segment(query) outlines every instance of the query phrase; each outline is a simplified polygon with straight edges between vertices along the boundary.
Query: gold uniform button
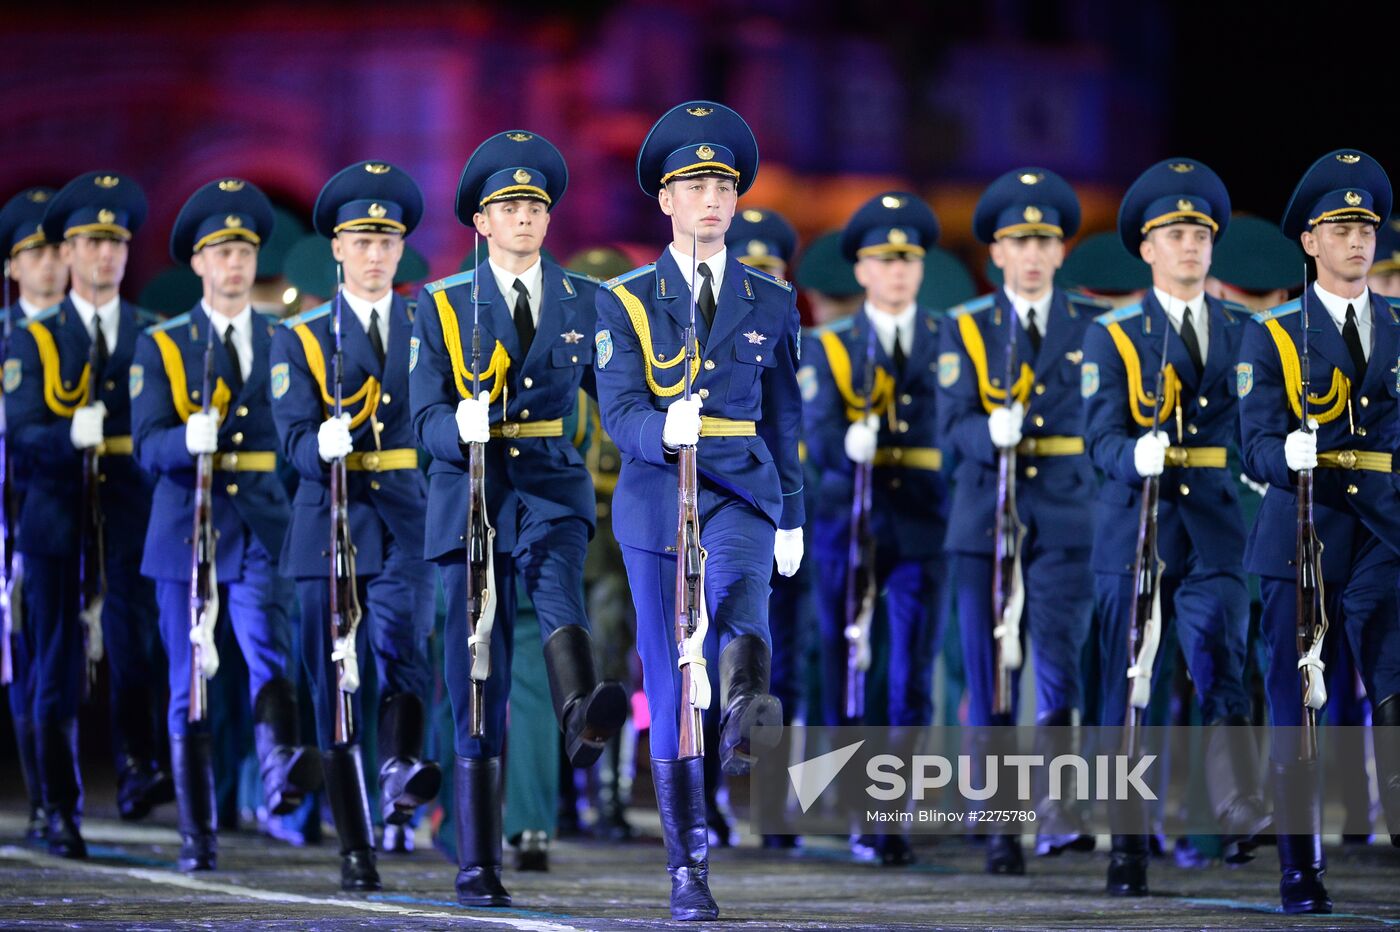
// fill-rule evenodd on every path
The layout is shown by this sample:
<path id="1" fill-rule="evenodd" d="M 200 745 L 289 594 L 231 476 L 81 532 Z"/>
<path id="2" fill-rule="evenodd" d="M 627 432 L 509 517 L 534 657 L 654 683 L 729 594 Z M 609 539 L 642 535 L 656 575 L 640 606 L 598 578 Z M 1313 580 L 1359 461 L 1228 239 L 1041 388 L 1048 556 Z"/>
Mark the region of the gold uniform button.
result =
<path id="1" fill-rule="evenodd" d="M 706 387 L 698 390 L 699 398 L 703 399 L 707 399 L 709 396 L 709 391 Z"/>
<path id="2" fill-rule="evenodd" d="M 1045 422 L 1043 416 L 1038 415 L 1033 418 L 1033 422 L 1034 426 L 1039 427 L 1043 427 Z"/>
<path id="3" fill-rule="evenodd" d="M 523 409 L 520 414 L 520 420 L 527 420 L 530 415 L 530 411 L 527 409 Z"/>
<path id="4" fill-rule="evenodd" d="M 381 402 L 386 405 L 391 403 L 392 399 L 391 395 L 386 392 L 382 394 Z"/>
<path id="5" fill-rule="evenodd" d="M 1043 395 L 1046 390 L 1046 386 L 1042 384 L 1036 384 L 1034 388 L 1035 395 Z"/>
<path id="6" fill-rule="evenodd" d="M 105 383 L 106 390 L 111 390 L 115 389 L 115 382 L 112 380 L 107 380 Z"/>
<path id="7" fill-rule="evenodd" d="M 1356 428 L 1356 434 L 1363 437 L 1367 435 L 1367 429 L 1363 426 Z"/>
<path id="8" fill-rule="evenodd" d="M 249 409 L 245 406 L 240 406 L 236 410 L 236 415 L 239 417 L 245 417 L 249 414 Z"/>
<path id="9" fill-rule="evenodd" d="M 907 433 L 909 429 L 909 423 L 903 419 L 898 422 L 897 428 L 899 433 Z"/>
<path id="10" fill-rule="evenodd" d="M 101 472 L 98 477 L 100 483 L 107 483 L 107 474 Z"/>
<path id="11" fill-rule="evenodd" d="M 761 363 L 763 359 L 763 355 L 759 354 L 755 356 L 755 361 Z"/>
<path id="12" fill-rule="evenodd" d="M 1353 484 L 1349 484 L 1346 488 L 1347 494 L 1352 495 L 1356 495 L 1359 490 L 1357 485 Z"/>
<path id="13" fill-rule="evenodd" d="M 902 395 L 900 400 L 903 405 L 908 405 L 912 403 L 912 395 L 907 393 Z"/>
<path id="14" fill-rule="evenodd" d="M 236 496 L 238 493 L 238 485 L 235 483 L 231 483 L 226 486 L 226 491 L 228 495 L 232 496 Z"/>
<path id="15" fill-rule="evenodd" d="M 704 362 L 704 369 L 708 371 L 715 369 L 716 363 L 711 359 Z"/>
<path id="16" fill-rule="evenodd" d="M 1369 407 L 1369 398 L 1363 395 L 1360 399 L 1360 405 L 1363 407 Z"/>
<path id="17" fill-rule="evenodd" d="M 1025 473 L 1026 478 L 1033 479 L 1038 475 L 1038 467 L 1034 466 L 1030 466 L 1026 468 Z"/>
<path id="18" fill-rule="evenodd" d="M 380 463 L 379 453 L 371 451 L 364 454 L 361 461 L 364 468 L 369 471 L 377 471 Z"/>
<path id="19" fill-rule="evenodd" d="M 533 379 L 530 377 L 525 377 L 523 380 L 523 384 L 524 388 L 532 388 L 533 384 Z"/>
<path id="20" fill-rule="evenodd" d="M 1179 487 L 1179 491 L 1181 495 L 1186 496 L 1190 494 L 1190 489 L 1188 485 L 1183 482 Z"/>
<path id="21" fill-rule="evenodd" d="M 579 360 L 577 355 L 573 355 L 570 357 L 572 363 L 578 363 Z"/>
<path id="22" fill-rule="evenodd" d="M 513 446 L 509 448 L 509 455 L 512 457 L 517 457 L 521 454 L 519 448 Z"/>
<path id="23" fill-rule="evenodd" d="M 596 507 L 598 516 L 601 517 L 606 517 L 609 513 L 610 510 L 608 502 L 598 502 Z"/>
<path id="24" fill-rule="evenodd" d="M 378 480 L 373 480 L 369 483 L 372 490 L 380 490 L 381 486 Z"/>
<path id="25" fill-rule="evenodd" d="M 1196 425 L 1192 424 L 1187 426 L 1187 432 L 1192 435 L 1198 434 L 1199 430 Z"/>
<path id="26" fill-rule="evenodd" d="M 237 445 L 241 445 L 244 439 L 244 434 L 241 432 L 235 432 L 232 436 L 232 441 Z"/>
<path id="27" fill-rule="evenodd" d="M 1198 405 L 1203 408 L 1208 406 L 1209 402 L 1208 398 L 1204 396 L 1200 396 L 1198 399 Z"/>
<path id="28" fill-rule="evenodd" d="M 72 389 L 72 382 L 67 380 L 66 379 L 63 383 L 65 389 Z M 197 398 L 197 391 L 196 396 Z"/>
<path id="29" fill-rule="evenodd" d="M 889 485 L 891 489 L 899 489 L 902 484 L 901 479 L 897 477 L 890 479 Z"/>

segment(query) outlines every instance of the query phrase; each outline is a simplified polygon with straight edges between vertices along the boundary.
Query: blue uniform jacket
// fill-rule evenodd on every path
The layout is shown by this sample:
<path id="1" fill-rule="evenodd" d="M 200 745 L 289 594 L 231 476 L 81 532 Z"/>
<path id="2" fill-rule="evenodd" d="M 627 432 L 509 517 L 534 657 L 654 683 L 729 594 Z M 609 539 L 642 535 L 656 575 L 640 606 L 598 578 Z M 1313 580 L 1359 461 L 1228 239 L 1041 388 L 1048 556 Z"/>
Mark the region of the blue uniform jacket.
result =
<path id="1" fill-rule="evenodd" d="M 791 285 L 739 262 L 729 254 L 711 330 L 697 314 L 698 344 L 693 387 L 702 399 L 702 416 L 756 421 L 756 436 L 703 436 L 697 447 L 697 471 L 702 485 L 747 502 L 781 529 L 799 528 L 803 524 L 802 467 L 798 455 L 802 416 L 796 373 L 800 334 L 795 298 Z M 678 469 L 662 443 L 666 407 L 683 393 L 680 365 L 691 297 L 685 280 L 667 248 L 658 261 L 610 281 L 598 292 L 597 379 L 603 425 L 620 450 L 622 463 L 614 499 L 614 531 L 620 543 L 660 554 L 675 544 Z"/>
<path id="2" fill-rule="evenodd" d="M 436 560 L 464 548 L 469 483 L 467 450 L 460 444 L 454 411 L 472 387 L 473 281 L 478 283 L 481 389 L 491 393 L 491 424 L 521 424 L 565 418 L 576 408 L 578 388 L 592 389 L 594 304 L 597 282 L 542 258 L 544 283 L 538 323 L 529 352 L 522 361 L 511 309 L 485 262 L 478 268 L 428 284 L 419 295 L 409 367 L 414 430 L 421 446 L 434 458 L 428 470 L 428 506 L 423 556 Z M 496 549 L 508 553 L 515 545 L 519 509 L 526 508 L 543 520 L 575 517 L 595 526 L 595 502 L 591 479 L 581 455 L 568 436 L 532 437 L 500 436 L 486 444 L 486 491 L 489 516 L 496 531 Z M 444 339 L 445 325 L 453 333 Z"/>
<path id="3" fill-rule="evenodd" d="M 1285 435 L 1299 427 L 1298 362 L 1302 315 L 1300 302 L 1295 300 L 1256 316 L 1246 325 L 1238 371 L 1243 462 L 1247 473 L 1269 485 L 1246 549 L 1246 569 L 1264 576 L 1293 579 L 1297 526 L 1296 475 L 1288 470 L 1284 456 Z M 1317 450 L 1395 452 L 1400 434 L 1396 419 L 1397 366 L 1400 362 L 1400 305 L 1371 292 L 1372 343 L 1366 373 L 1355 373 L 1339 329 L 1316 294 L 1309 295 L 1310 415 L 1319 421 Z M 1328 581 L 1347 578 L 1358 521 L 1394 550 L 1400 551 L 1400 516 L 1394 472 L 1320 467 L 1314 471 L 1314 517 L 1323 546 L 1323 574 Z"/>
<path id="4" fill-rule="evenodd" d="M 869 341 L 873 338 L 877 373 L 873 385 L 880 422 L 877 446 L 889 453 L 894 448 L 921 450 L 925 462 L 912 468 L 881 460 L 873 470 L 871 521 L 877 545 L 907 559 L 932 558 L 940 552 L 943 543 L 946 489 L 936 437 L 936 357 L 943 323 L 933 311 L 919 307 L 914 325 L 912 346 L 902 374 L 892 381 L 895 369 L 863 310 L 804 336 L 803 365 L 798 377 L 804 400 L 804 422 L 809 461 L 820 477 L 812 498 L 817 515 L 822 521 L 848 519 L 852 509 L 854 465 L 845 455 L 844 440 L 849 425 L 863 415 Z M 930 459 L 939 469 L 928 468 Z"/>
<path id="5" fill-rule="evenodd" d="M 381 367 L 365 330 L 347 304 L 342 310 L 343 374 L 341 378 L 343 410 L 351 416 L 351 432 L 360 464 L 389 450 L 409 464 L 406 468 L 360 469 L 347 471 L 350 526 L 358 574 L 380 573 L 390 539 L 415 556 L 421 554 L 426 506 L 426 482 L 418 464 L 409 398 L 409 361 L 414 322 L 409 303 L 395 294 L 390 307 L 385 363 Z M 293 500 L 292 515 L 279 571 L 288 578 L 312 578 L 329 574 L 328 543 L 330 534 L 329 465 L 319 458 L 317 436 L 320 425 L 330 416 L 334 385 L 333 305 L 329 303 L 285 321 L 274 335 L 271 354 L 272 408 L 283 455 L 301 477 Z"/>
<path id="6" fill-rule="evenodd" d="M 1075 437 L 1081 434 L 1079 388 L 1084 334 L 1103 306 L 1085 297 L 1054 289 L 1041 350 L 1034 356 L 1030 341 L 1004 289 L 950 310 L 939 357 L 939 423 L 944 445 L 956 458 L 946 549 L 967 554 L 992 554 L 993 550 L 999 456 L 987 433 L 990 410 L 1004 403 L 1007 327 L 1015 327 L 1015 359 L 1019 361 L 1015 396 L 1025 406 L 1024 438 Z M 1092 536 L 1091 498 L 1096 482 L 1088 455 L 1018 456 L 1017 507 L 1023 522 L 1039 529 L 1042 547 L 1084 547 Z"/>
<path id="7" fill-rule="evenodd" d="M 130 375 L 133 431 L 137 460 L 157 478 L 141 573 L 157 580 L 182 581 L 190 579 L 196 465 L 185 444 L 185 424 L 190 414 L 200 410 L 206 340 L 211 324 L 200 304 L 191 311 L 145 331 L 139 341 Z M 221 580 L 237 580 L 250 532 L 275 561 L 280 553 L 290 516 L 285 488 L 275 471 L 219 470 L 214 474 L 212 512 L 218 537 L 216 566 Z M 274 454 L 279 447 L 271 410 L 269 359 L 276 320 L 255 312 L 252 330 L 254 356 L 250 373 L 237 397 L 227 399 L 219 432 L 219 454 L 256 452 Z M 213 367 L 224 389 L 215 391 L 216 403 L 226 397 L 232 377 L 231 361 L 220 346 L 214 346 Z"/>
<path id="8" fill-rule="evenodd" d="M 5 370 L 6 413 L 10 444 L 24 466 L 26 492 L 20 516 L 17 548 L 20 552 L 53 557 L 75 555 L 79 550 L 82 470 L 82 454 L 71 445 L 70 432 L 72 413 L 83 400 L 83 372 L 87 368 L 92 341 L 75 306 L 67 296 L 61 303 L 28 319 L 13 331 Z M 101 495 L 106 531 L 106 546 L 115 552 L 136 552 L 144 535 L 151 506 L 151 481 L 128 452 L 101 456 Z M 97 383 L 98 399 L 105 404 L 104 434 L 116 444 L 129 444 L 133 426 L 127 376 L 139 330 L 147 322 L 148 312 L 122 300 L 116 344 Z"/>
<path id="9" fill-rule="evenodd" d="M 1171 446 L 1224 448 L 1225 454 L 1237 446 L 1239 416 L 1235 371 L 1249 310 L 1206 297 L 1209 336 L 1203 373 L 1198 377 L 1184 345 L 1151 290 L 1142 303 L 1101 315 L 1085 337 L 1082 393 L 1085 435 L 1093 461 L 1106 477 L 1097 500 L 1093 566 L 1095 572 L 1124 574 L 1133 572 L 1142 481 L 1134 466 L 1135 441 L 1150 431 L 1157 374 L 1161 368 L 1162 338 L 1167 330 L 1167 363 L 1180 382 L 1180 389 L 1163 392 L 1173 403 L 1158 415 Z M 1160 479 L 1158 518 L 1159 550 L 1169 575 L 1184 575 L 1192 552 L 1206 569 L 1239 570 L 1246 539 L 1237 480 L 1229 468 L 1169 467 Z"/>

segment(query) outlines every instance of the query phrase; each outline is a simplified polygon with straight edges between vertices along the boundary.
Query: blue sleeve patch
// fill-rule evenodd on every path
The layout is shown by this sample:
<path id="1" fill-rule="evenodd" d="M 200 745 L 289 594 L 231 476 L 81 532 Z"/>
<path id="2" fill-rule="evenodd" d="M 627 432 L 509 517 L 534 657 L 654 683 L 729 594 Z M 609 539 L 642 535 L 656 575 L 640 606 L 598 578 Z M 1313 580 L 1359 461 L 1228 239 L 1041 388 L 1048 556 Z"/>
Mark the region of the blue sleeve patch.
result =
<path id="1" fill-rule="evenodd" d="M 419 337 L 415 336 L 410 338 L 409 349 L 409 373 L 414 371 L 419 360 L 420 346 L 420 342 Z"/>
<path id="2" fill-rule="evenodd" d="M 611 334 L 609 329 L 604 329 L 597 332 L 595 337 L 596 363 L 599 370 L 605 369 L 612 358 L 614 346 Z"/>
<path id="3" fill-rule="evenodd" d="M 4 366 L 3 387 L 5 393 L 10 393 L 14 391 L 20 386 L 22 377 L 22 365 L 20 360 L 16 359 L 5 360 Z"/>
<path id="4" fill-rule="evenodd" d="M 290 386 L 289 365 L 285 362 L 274 365 L 271 371 L 271 387 L 273 399 L 278 400 L 286 394 Z"/>

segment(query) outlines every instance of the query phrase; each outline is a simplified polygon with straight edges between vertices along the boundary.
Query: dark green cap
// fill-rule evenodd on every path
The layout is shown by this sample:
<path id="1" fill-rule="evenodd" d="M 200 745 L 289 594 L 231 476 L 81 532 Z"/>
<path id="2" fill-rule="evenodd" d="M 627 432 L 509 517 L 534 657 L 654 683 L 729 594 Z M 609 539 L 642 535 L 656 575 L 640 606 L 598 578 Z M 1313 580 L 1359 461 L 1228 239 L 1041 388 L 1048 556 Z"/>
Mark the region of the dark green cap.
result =
<path id="1" fill-rule="evenodd" d="M 1302 285 L 1304 273 L 1304 255 L 1298 243 L 1285 237 L 1276 224 L 1252 216 L 1240 216 L 1233 219 L 1228 234 L 1214 247 L 1210 275 L 1229 285 L 1245 291 L 1261 293 L 1278 289 L 1291 289 Z"/>
<path id="2" fill-rule="evenodd" d="M 800 288 L 813 290 L 833 298 L 858 297 L 864 291 L 855 279 L 852 265 L 843 257 L 841 249 L 841 231 L 833 231 L 811 241 L 799 257 L 795 281 Z"/>

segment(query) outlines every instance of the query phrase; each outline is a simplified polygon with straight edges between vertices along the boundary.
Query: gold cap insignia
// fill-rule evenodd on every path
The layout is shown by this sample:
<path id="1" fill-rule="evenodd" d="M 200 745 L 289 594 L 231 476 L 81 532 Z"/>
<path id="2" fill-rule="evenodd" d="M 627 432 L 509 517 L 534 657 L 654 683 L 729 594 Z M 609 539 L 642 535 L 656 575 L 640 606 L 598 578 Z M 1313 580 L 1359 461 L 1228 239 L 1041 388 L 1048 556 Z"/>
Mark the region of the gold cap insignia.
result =
<path id="1" fill-rule="evenodd" d="M 102 224 L 114 224 L 116 217 L 114 212 L 108 209 L 103 209 L 98 211 L 98 222 Z"/>
<path id="2" fill-rule="evenodd" d="M 225 227 L 231 229 L 238 229 L 243 227 L 243 220 L 237 215 L 231 214 L 226 216 L 224 223 Z"/>
<path id="3" fill-rule="evenodd" d="M 703 160 L 709 160 L 713 158 L 715 154 L 714 149 L 707 145 L 703 145 L 696 149 L 696 156 Z"/>
<path id="4" fill-rule="evenodd" d="M 1179 199 L 1176 206 L 1179 211 L 1190 211 L 1194 210 L 1194 204 L 1188 199 L 1183 198 Z"/>
<path id="5" fill-rule="evenodd" d="M 1023 212 L 1023 219 L 1029 223 L 1039 223 L 1043 218 L 1043 213 L 1039 208 L 1034 205 L 1028 205 Z"/>
<path id="6" fill-rule="evenodd" d="M 708 116 L 714 112 L 714 108 L 704 107 L 693 107 L 687 109 L 687 113 L 693 116 L 700 117 Z"/>
<path id="7" fill-rule="evenodd" d="M 1362 196 L 1352 191 L 1347 191 L 1344 196 L 1344 200 L 1346 204 L 1353 207 L 1358 206 L 1362 203 Z"/>
<path id="8" fill-rule="evenodd" d="M 892 195 L 886 195 L 881 199 L 882 206 L 888 209 L 898 209 L 904 206 L 905 202 L 904 198 Z"/>
<path id="9" fill-rule="evenodd" d="M 376 219 L 380 219 L 386 216 L 387 210 L 384 206 L 378 203 L 371 203 L 367 210 L 368 215 L 372 218 Z"/>
<path id="10" fill-rule="evenodd" d="M 523 169 L 517 169 L 514 174 L 513 177 L 516 183 L 522 185 L 530 184 L 532 177 L 529 172 Z"/>
<path id="11" fill-rule="evenodd" d="M 742 212 L 742 216 L 745 221 L 752 223 L 757 223 L 762 221 L 764 215 L 761 211 L 753 209 L 747 209 Z"/>
<path id="12" fill-rule="evenodd" d="M 120 179 L 116 176 L 108 175 L 101 175 L 94 178 L 94 184 L 98 187 L 106 189 L 110 189 L 116 187 L 119 183 Z"/>
<path id="13" fill-rule="evenodd" d="M 531 134 L 520 132 L 507 133 L 507 138 L 512 141 L 521 142 L 527 141 L 533 138 Z"/>
<path id="14" fill-rule="evenodd" d="M 1030 172 L 1024 172 L 1019 177 L 1020 183 L 1027 185 L 1034 185 L 1043 180 L 1044 176 L 1042 173 Z"/>
<path id="15" fill-rule="evenodd" d="M 1341 153 L 1336 156 L 1336 159 L 1344 164 L 1350 165 L 1358 163 L 1362 159 L 1360 155 L 1352 153 Z"/>
<path id="16" fill-rule="evenodd" d="M 391 169 L 389 165 L 381 163 L 376 163 L 370 162 L 365 165 L 366 172 L 371 174 L 378 175 L 387 174 Z"/>
<path id="17" fill-rule="evenodd" d="M 1195 166 L 1192 164 L 1184 162 L 1174 162 L 1168 164 L 1168 167 L 1171 171 L 1184 174 L 1194 170 Z"/>
<path id="18" fill-rule="evenodd" d="M 244 181 L 237 179 L 227 179 L 219 182 L 218 186 L 221 191 L 228 192 L 235 192 L 240 191 L 246 186 Z"/>
<path id="19" fill-rule="evenodd" d="M 34 230 L 34 235 L 44 236 L 42 223 L 40 223 L 35 225 Z"/>
<path id="20" fill-rule="evenodd" d="M 49 200 L 50 195 L 45 191 L 36 189 L 28 192 L 27 199 L 33 203 L 43 203 Z"/>
<path id="21" fill-rule="evenodd" d="M 890 244 L 897 245 L 904 245 L 908 243 L 908 236 L 906 232 L 898 228 L 892 228 L 887 235 L 887 240 Z"/>
<path id="22" fill-rule="evenodd" d="M 768 255 L 769 251 L 766 245 L 761 240 L 750 240 L 747 246 L 747 255 L 753 257 L 764 257 Z"/>

